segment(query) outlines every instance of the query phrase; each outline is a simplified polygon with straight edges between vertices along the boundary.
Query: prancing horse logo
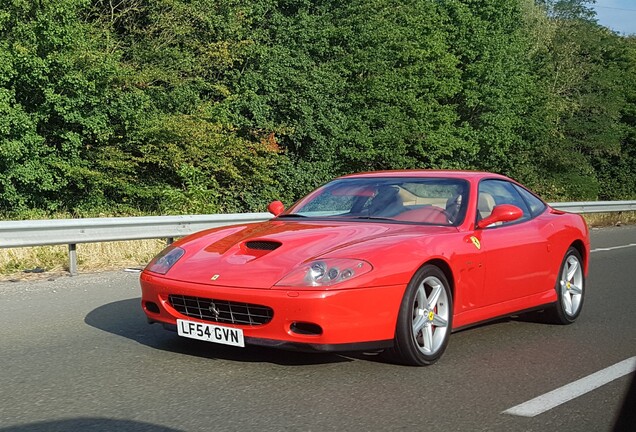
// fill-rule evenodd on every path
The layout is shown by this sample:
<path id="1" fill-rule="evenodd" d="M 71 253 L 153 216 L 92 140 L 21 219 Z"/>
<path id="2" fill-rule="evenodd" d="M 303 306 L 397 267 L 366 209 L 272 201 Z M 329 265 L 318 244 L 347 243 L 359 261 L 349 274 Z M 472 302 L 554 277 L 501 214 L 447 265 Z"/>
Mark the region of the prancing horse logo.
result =
<path id="1" fill-rule="evenodd" d="M 210 302 L 210 304 L 208 308 L 210 312 L 214 315 L 215 319 L 218 319 L 220 312 L 214 302 Z"/>
<path id="2" fill-rule="evenodd" d="M 470 239 L 474 245 L 478 250 L 482 247 L 481 246 L 480 242 L 478 238 L 474 236 L 471 236 Z"/>

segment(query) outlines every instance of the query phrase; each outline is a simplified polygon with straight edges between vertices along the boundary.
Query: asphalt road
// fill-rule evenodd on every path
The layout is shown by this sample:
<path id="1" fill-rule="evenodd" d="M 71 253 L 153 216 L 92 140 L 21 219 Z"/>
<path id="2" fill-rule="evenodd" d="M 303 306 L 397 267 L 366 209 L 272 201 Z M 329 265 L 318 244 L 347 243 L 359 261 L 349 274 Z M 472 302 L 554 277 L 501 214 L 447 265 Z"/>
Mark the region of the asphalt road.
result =
<path id="1" fill-rule="evenodd" d="M 0 432 L 67 431 L 304 431 L 423 430 L 456 431 L 610 431 L 633 373 L 532 418 L 501 414 L 507 409 L 636 355 L 636 246 L 593 252 L 583 313 L 573 326 L 555 326 L 519 319 L 503 320 L 453 334 L 448 349 L 441 361 L 432 367 L 418 368 L 387 364 L 374 355 L 301 354 L 260 348 L 231 348 L 180 338 L 156 325 L 148 326 L 139 307 L 138 274 L 119 272 L 63 277 L 53 281 L 0 282 Z M 636 244 L 636 226 L 592 231 L 593 249 Z"/>

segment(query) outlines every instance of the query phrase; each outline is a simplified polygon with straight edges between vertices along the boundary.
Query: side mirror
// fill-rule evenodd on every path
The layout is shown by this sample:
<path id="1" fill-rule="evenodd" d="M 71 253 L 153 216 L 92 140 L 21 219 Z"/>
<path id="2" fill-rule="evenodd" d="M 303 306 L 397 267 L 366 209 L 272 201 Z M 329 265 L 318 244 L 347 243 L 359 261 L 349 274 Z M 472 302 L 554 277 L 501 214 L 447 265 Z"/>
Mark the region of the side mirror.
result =
<path id="1" fill-rule="evenodd" d="M 491 214 L 487 217 L 481 220 L 477 224 L 477 228 L 483 229 L 493 224 L 500 222 L 508 222 L 513 221 L 519 219 L 523 216 L 523 211 L 519 208 L 513 205 L 507 204 L 503 204 L 501 205 L 495 206 Z"/>
<path id="2" fill-rule="evenodd" d="M 285 209 L 283 204 L 281 201 L 275 200 L 277 201 L 273 201 L 268 205 L 267 209 L 272 215 L 276 216 L 280 215 Z"/>

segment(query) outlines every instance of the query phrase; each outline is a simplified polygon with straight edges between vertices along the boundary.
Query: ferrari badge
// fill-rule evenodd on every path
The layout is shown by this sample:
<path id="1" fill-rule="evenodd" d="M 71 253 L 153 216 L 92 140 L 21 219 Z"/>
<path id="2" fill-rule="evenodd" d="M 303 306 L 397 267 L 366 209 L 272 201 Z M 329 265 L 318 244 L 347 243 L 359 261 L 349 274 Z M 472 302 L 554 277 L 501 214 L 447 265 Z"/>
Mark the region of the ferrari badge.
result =
<path id="1" fill-rule="evenodd" d="M 471 236 L 470 238 L 472 242 L 477 249 L 479 249 L 481 248 L 480 241 L 475 236 Z"/>

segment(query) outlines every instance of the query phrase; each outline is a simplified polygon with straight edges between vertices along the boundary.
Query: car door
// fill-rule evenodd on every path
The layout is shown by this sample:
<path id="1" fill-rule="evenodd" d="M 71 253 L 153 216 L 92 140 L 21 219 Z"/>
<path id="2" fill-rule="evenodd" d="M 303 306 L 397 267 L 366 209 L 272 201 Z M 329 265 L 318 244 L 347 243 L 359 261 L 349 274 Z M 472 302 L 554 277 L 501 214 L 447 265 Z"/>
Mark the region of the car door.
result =
<path id="1" fill-rule="evenodd" d="M 545 281 L 548 270 L 548 243 L 538 221 L 533 217 L 533 213 L 512 183 L 504 180 L 482 180 L 479 186 L 479 193 L 477 219 L 486 218 L 496 205 L 509 204 L 519 207 L 523 212 L 523 217 L 514 221 L 498 224 L 474 231 L 480 243 L 485 270 L 483 296 L 481 307 L 523 298 L 545 290 Z"/>

